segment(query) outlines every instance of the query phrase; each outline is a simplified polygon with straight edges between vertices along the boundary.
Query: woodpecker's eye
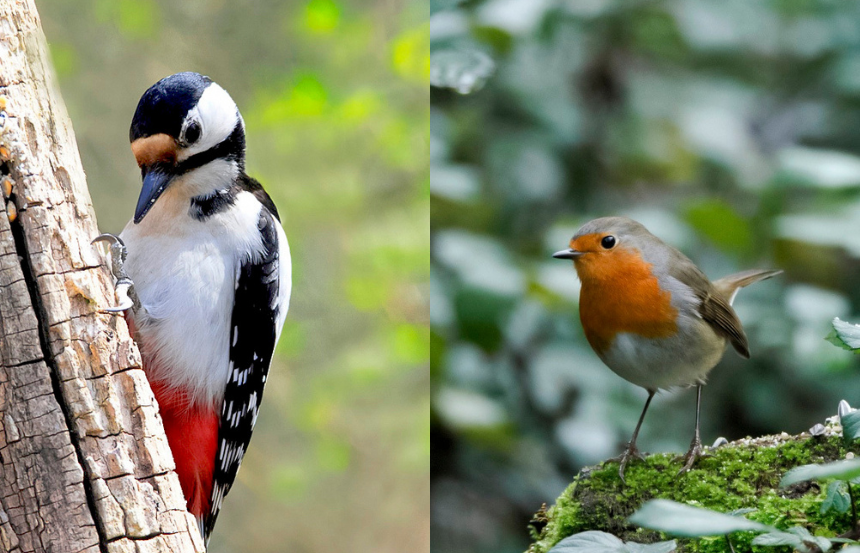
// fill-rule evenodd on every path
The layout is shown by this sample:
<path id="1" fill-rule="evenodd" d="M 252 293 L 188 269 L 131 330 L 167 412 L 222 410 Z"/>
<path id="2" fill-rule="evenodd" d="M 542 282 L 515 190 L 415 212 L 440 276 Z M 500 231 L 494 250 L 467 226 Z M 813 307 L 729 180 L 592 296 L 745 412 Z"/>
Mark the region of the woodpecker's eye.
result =
<path id="1" fill-rule="evenodd" d="M 603 237 L 601 241 L 601 246 L 605 249 L 609 249 L 613 248 L 616 244 L 616 239 L 613 235 L 608 235 Z"/>
<path id="2" fill-rule="evenodd" d="M 197 120 L 193 120 L 188 123 L 185 129 L 182 138 L 182 142 L 188 145 L 194 144 L 200 137 L 201 132 L 201 128 L 200 124 Z"/>

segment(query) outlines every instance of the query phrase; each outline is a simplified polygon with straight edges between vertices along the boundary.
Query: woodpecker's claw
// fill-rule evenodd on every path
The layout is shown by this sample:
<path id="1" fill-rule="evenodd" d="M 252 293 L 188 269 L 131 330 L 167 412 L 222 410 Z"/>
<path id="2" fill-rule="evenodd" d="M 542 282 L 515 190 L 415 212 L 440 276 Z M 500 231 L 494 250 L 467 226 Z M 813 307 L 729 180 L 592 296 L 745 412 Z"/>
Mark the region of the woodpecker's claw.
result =
<path id="1" fill-rule="evenodd" d="M 110 269 L 112 274 L 116 280 L 115 291 L 117 298 L 119 304 L 115 307 L 111 307 L 99 310 L 104 313 L 120 313 L 130 309 L 136 308 L 139 304 L 134 288 L 133 282 L 124 269 L 124 264 L 127 257 L 127 250 L 124 243 L 119 237 L 108 233 L 97 236 L 91 243 L 106 242 L 110 244 L 109 249 L 111 256 L 111 262 Z"/>
<path id="2" fill-rule="evenodd" d="M 129 295 L 133 285 L 130 280 L 126 282 L 117 281 L 115 291 L 118 301 L 118 305 L 114 307 L 105 308 L 99 311 L 106 313 L 121 313 L 133 308 L 135 304 Z"/>

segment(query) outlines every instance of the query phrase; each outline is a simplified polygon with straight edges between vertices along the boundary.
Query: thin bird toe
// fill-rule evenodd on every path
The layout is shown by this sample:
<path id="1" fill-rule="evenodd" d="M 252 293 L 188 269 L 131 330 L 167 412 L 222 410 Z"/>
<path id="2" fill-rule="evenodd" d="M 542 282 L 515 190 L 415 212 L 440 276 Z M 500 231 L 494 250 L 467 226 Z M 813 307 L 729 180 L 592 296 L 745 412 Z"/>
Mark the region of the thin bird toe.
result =
<path id="1" fill-rule="evenodd" d="M 690 471 L 694 466 L 697 460 L 703 458 L 713 457 L 713 455 L 705 451 L 701 444 L 694 444 L 685 455 L 676 457 L 674 461 L 683 461 L 684 465 L 678 473 L 678 476 Z"/>

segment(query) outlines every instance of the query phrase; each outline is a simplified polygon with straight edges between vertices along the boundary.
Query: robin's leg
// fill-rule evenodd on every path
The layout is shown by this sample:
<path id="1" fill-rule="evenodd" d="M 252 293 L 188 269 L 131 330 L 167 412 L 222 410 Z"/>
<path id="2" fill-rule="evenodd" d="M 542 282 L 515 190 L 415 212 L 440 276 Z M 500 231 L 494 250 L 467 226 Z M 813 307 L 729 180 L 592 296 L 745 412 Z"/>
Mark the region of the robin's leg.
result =
<path id="1" fill-rule="evenodd" d="M 700 438 L 699 423 L 702 385 L 697 385 L 697 395 L 696 418 L 695 433 L 689 449 L 683 459 L 685 463 L 681 470 L 679 471 L 679 475 L 691 470 L 696 460 L 701 457 L 710 456 L 704 452 Z"/>
<path id="2" fill-rule="evenodd" d="M 625 483 L 624 474 L 625 468 L 629 460 L 633 458 L 644 460 L 643 456 L 639 451 L 636 445 L 636 441 L 642 424 L 651 401 L 656 391 L 657 390 L 648 390 L 649 394 L 633 434 L 631 439 L 628 444 L 626 449 L 620 456 L 614 459 L 620 462 L 619 471 L 619 476 L 622 482 Z"/>

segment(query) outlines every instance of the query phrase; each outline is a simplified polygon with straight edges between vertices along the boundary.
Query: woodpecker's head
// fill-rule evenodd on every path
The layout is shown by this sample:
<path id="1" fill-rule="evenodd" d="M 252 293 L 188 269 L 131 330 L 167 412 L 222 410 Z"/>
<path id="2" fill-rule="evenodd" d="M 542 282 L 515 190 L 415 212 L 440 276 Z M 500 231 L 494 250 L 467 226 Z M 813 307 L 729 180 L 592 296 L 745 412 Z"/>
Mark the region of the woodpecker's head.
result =
<path id="1" fill-rule="evenodd" d="M 138 224 L 167 188 L 175 183 L 183 182 L 190 197 L 211 194 L 224 187 L 224 181 L 234 179 L 243 168 L 245 143 L 243 121 L 236 105 L 227 92 L 207 77 L 193 72 L 182 72 L 162 79 L 147 90 L 140 99 L 131 124 L 130 133 L 131 148 L 142 172 L 143 183 L 133 221 Z"/>

